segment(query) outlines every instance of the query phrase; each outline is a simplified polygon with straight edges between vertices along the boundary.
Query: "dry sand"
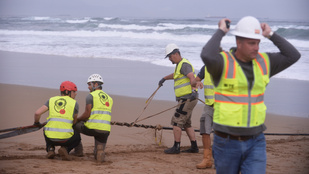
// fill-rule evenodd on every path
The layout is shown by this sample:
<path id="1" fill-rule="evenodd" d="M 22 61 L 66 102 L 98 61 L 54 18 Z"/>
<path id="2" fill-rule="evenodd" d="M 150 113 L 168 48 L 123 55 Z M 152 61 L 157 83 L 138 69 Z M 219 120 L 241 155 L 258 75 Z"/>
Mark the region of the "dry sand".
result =
<path id="1" fill-rule="evenodd" d="M 171 130 L 157 131 L 150 129 L 120 126 L 112 126 L 111 134 L 108 140 L 106 151 L 106 162 L 99 164 L 96 163 L 92 154 L 94 141 L 93 138 L 82 135 L 82 140 L 84 147 L 85 157 L 76 157 L 71 161 L 62 161 L 58 156 L 54 159 L 46 159 L 45 142 L 41 130 L 35 132 L 0 140 L 0 173 L 35 173 L 74 173 L 79 174 L 92 173 L 209 173 L 215 173 L 215 169 L 196 169 L 194 166 L 202 160 L 202 150 L 201 137 L 198 132 L 196 133 L 198 144 L 200 148 L 200 153 L 196 154 L 187 154 L 183 153 L 176 155 L 168 155 L 163 153 L 164 149 L 173 145 L 173 135 Z M 0 84 L 0 110 L 1 116 L 0 129 L 30 125 L 33 123 L 33 117 L 35 110 L 45 103 L 48 98 L 59 94 L 58 90 L 52 89 L 15 85 Z M 281 136 L 267 135 L 267 173 L 272 174 L 280 174 L 284 173 L 297 174 L 309 174 L 309 136 Z M 112 95 L 114 102 L 112 117 L 112 121 L 131 123 L 140 115 L 144 108 L 146 99 Z M 266 119 L 267 133 L 309 133 L 309 118 L 279 116 L 277 115 L 268 114 Z M 146 109 L 140 118 L 144 118 L 151 115 L 172 107 L 176 105 L 177 102 L 153 100 Z M 170 120 L 173 110 L 171 110 L 150 118 L 137 124 L 169 126 Z M 200 102 L 193 112 L 193 117 L 192 124 L 195 130 L 199 128 L 199 119 L 203 109 L 203 105 Z M 79 92 L 76 99 L 80 106 L 80 113 L 84 112 L 85 102 L 85 98 L 88 92 Z M 185 133 L 183 133 L 181 147 L 189 146 L 189 141 Z M 41 122 L 46 121 L 47 113 L 41 117 Z"/>

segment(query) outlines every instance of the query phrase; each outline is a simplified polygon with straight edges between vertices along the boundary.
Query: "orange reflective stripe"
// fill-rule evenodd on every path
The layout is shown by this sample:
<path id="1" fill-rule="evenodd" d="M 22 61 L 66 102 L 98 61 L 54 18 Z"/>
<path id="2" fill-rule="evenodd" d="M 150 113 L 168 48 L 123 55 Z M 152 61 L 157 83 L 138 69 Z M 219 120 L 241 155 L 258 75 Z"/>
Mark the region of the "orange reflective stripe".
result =
<path id="1" fill-rule="evenodd" d="M 262 103 L 264 100 L 264 94 L 261 94 L 251 95 L 249 98 L 248 95 L 243 94 L 237 95 L 233 95 L 223 94 L 216 92 L 215 95 L 215 102 L 222 103 L 232 103 L 237 104 L 248 105 L 249 101 L 250 101 L 251 104 L 254 105 Z"/>
<path id="2" fill-rule="evenodd" d="M 257 53 L 262 57 L 258 58 L 260 57 L 257 57 L 257 63 L 263 75 L 269 74 L 268 73 L 268 66 L 266 62 L 267 62 L 264 57 L 261 53 Z"/>

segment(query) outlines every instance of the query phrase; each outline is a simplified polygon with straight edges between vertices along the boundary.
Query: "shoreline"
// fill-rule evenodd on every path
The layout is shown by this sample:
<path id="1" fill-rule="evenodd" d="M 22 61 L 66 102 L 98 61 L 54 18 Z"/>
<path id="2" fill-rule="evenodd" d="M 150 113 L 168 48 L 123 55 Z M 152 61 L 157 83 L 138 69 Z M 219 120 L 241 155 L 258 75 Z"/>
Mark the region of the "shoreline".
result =
<path id="1" fill-rule="evenodd" d="M 61 82 L 67 80 L 74 82 L 77 86 L 79 91 L 88 91 L 86 81 L 90 74 L 97 73 L 102 76 L 104 81 L 103 90 L 110 94 L 141 98 L 148 98 L 157 88 L 158 83 L 161 78 L 174 71 L 174 67 L 165 67 L 149 63 L 125 60 L 102 59 L 70 57 L 51 55 L 46 55 L 0 51 L 0 59 L 1 63 L 0 74 L 0 83 L 7 84 L 12 84 L 57 89 Z M 309 107 L 305 104 L 309 102 L 309 90 L 309 81 L 275 78 L 271 78 L 270 82 L 265 93 L 265 103 L 267 107 L 267 113 L 289 116 L 309 118 Z M 165 82 L 155 95 L 154 100 L 175 101 L 173 86 L 173 81 L 171 80 Z M 199 98 L 203 101 L 203 90 L 199 90 Z"/>

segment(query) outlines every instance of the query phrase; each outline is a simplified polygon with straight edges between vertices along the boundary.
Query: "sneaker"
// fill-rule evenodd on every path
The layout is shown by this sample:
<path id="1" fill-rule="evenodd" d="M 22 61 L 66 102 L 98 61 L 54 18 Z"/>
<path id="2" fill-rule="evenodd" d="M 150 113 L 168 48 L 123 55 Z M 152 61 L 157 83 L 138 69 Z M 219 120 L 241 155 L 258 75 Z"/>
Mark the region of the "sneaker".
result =
<path id="1" fill-rule="evenodd" d="M 104 162 L 105 158 L 105 153 L 103 149 L 103 145 L 98 145 L 97 148 L 96 155 L 96 159 L 98 163 L 100 163 Z"/>
<path id="2" fill-rule="evenodd" d="M 71 158 L 68 153 L 66 148 L 62 146 L 58 151 L 59 154 L 62 159 L 62 160 L 69 161 L 71 160 Z"/>
<path id="3" fill-rule="evenodd" d="M 55 152 L 56 151 L 48 151 L 47 155 L 45 156 L 49 159 L 54 159 L 55 155 L 56 155 Z"/>
<path id="4" fill-rule="evenodd" d="M 199 149 L 197 148 L 191 148 L 193 147 L 190 148 L 186 150 L 181 151 L 181 152 L 188 153 L 199 153 Z"/>
<path id="5" fill-rule="evenodd" d="M 174 146 L 168 149 L 164 150 L 164 153 L 169 154 L 179 154 L 180 152 L 180 148 L 178 148 Z"/>

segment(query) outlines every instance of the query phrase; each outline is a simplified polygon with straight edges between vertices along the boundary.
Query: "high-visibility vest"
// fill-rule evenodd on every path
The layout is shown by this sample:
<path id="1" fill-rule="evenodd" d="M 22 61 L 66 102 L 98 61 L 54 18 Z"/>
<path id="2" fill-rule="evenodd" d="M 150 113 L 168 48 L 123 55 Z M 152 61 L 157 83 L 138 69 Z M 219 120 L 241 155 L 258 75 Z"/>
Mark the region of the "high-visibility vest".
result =
<path id="1" fill-rule="evenodd" d="M 191 64 L 187 59 L 183 58 L 182 59 L 177 65 L 175 69 L 174 76 L 173 74 L 174 82 L 174 90 L 176 97 L 180 97 L 185 95 L 190 94 L 192 93 L 192 89 L 190 81 L 190 79 L 186 76 L 180 73 L 181 68 L 183 64 L 183 63 L 187 63 L 191 65 L 194 76 L 196 76 L 194 70 L 193 66 Z"/>
<path id="2" fill-rule="evenodd" d="M 269 80 L 270 69 L 269 65 L 269 56 L 265 53 L 258 53 L 256 59 L 252 60 L 254 79 L 252 83 L 252 89 L 248 89 L 248 81 L 246 76 L 241 67 L 236 60 L 233 55 L 229 52 L 220 52 L 224 59 L 224 66 L 220 82 L 215 88 L 215 96 L 214 113 L 213 120 L 214 124 L 219 124 L 219 125 L 235 127 L 246 128 L 255 127 L 264 124 L 266 113 L 266 107 L 264 103 L 264 93 Z"/>
<path id="3" fill-rule="evenodd" d="M 214 86 L 210 75 L 208 71 L 207 72 L 207 68 L 205 65 L 204 72 L 205 70 L 204 77 L 204 83 L 203 81 L 204 87 L 204 92 L 205 104 L 209 105 L 213 105 L 214 101 Z"/>
<path id="4" fill-rule="evenodd" d="M 53 139 L 67 139 L 71 138 L 74 134 L 74 131 L 72 127 L 73 125 L 74 115 L 74 111 L 76 103 L 76 100 L 75 100 L 68 96 L 56 96 L 49 99 L 49 116 L 47 119 L 47 123 L 44 128 L 44 132 L 47 137 Z"/>
<path id="5" fill-rule="evenodd" d="M 110 131 L 111 129 L 111 114 L 113 102 L 113 99 L 107 94 L 101 90 L 96 90 L 90 93 L 93 97 L 93 107 L 89 118 L 85 124 L 85 126 L 89 129 L 94 129 L 106 131 Z"/>

